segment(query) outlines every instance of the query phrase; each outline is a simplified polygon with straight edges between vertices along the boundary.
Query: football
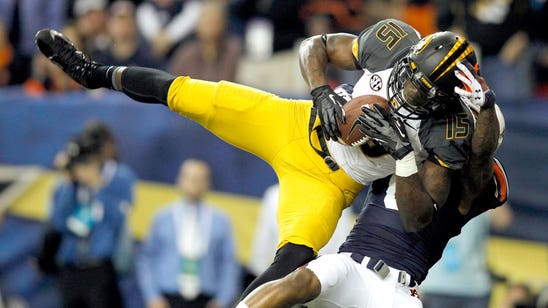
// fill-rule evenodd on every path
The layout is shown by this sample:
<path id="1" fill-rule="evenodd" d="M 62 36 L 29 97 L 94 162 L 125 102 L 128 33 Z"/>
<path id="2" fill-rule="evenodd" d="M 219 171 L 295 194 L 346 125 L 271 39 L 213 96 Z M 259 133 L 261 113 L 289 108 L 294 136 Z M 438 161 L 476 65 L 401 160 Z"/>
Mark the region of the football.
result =
<path id="1" fill-rule="evenodd" d="M 377 104 L 383 108 L 389 111 L 388 101 L 383 97 L 375 95 L 364 95 L 355 97 L 342 106 L 345 113 L 345 118 L 346 122 L 344 123 L 338 122 L 341 135 L 338 141 L 343 144 L 353 146 L 359 146 L 365 143 L 368 139 L 368 137 L 362 134 L 359 129 L 359 126 L 354 124 L 357 120 L 359 115 L 362 114 L 361 107 L 365 105 L 372 109 L 373 104 Z"/>

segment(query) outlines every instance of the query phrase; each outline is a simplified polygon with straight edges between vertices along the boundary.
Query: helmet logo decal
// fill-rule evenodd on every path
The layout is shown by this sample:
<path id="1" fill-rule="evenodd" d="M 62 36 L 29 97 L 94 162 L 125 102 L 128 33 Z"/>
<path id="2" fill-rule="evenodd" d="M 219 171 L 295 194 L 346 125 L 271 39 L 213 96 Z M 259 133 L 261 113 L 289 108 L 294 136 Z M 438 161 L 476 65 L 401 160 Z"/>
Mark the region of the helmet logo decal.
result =
<path id="1" fill-rule="evenodd" d="M 375 74 L 373 74 L 370 79 L 369 83 L 370 87 L 373 91 L 380 91 L 383 85 L 382 79 L 379 75 Z"/>

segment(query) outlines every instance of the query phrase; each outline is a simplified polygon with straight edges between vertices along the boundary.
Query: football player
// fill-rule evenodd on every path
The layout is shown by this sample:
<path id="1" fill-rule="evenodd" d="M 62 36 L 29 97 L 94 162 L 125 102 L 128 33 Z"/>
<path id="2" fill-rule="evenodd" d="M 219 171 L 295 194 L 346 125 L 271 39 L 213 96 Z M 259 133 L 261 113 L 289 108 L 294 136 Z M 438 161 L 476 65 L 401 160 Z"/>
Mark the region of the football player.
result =
<path id="1" fill-rule="evenodd" d="M 197 122 L 227 142 L 256 155 L 271 165 L 277 174 L 280 184 L 280 203 L 278 208 L 279 236 L 278 250 L 273 264 L 246 289 L 244 295 L 263 283 L 286 275 L 299 266 L 313 259 L 317 252 L 328 240 L 332 234 L 342 209 L 349 205 L 365 184 L 398 172 L 409 173 L 414 163 L 409 159 L 405 160 L 406 164 L 395 164 L 393 158 L 370 143 L 355 149 L 324 138 L 324 130 L 318 129 L 320 120 L 316 116 L 317 110 L 325 110 L 319 106 L 312 108 L 312 101 L 282 99 L 272 94 L 229 82 L 214 83 L 195 79 L 185 76 L 176 77 L 159 70 L 139 67 L 125 67 L 100 65 L 78 50 L 61 33 L 46 29 L 38 32 L 36 38 L 39 49 L 52 61 L 60 66 L 67 74 L 87 88 L 105 87 L 123 92 L 136 101 L 166 105 L 173 111 Z M 408 36 L 407 49 L 419 41 L 416 31 L 407 25 Z M 394 150 L 391 154 L 403 153 L 411 148 L 404 144 L 405 151 Z M 465 131 L 467 141 L 471 135 L 470 129 Z"/>
<path id="2" fill-rule="evenodd" d="M 394 175 L 372 182 L 366 204 L 349 236 L 339 249 L 339 253 L 321 256 L 283 278 L 265 284 L 259 287 L 238 304 L 237 308 L 290 307 L 302 303 L 309 307 L 332 307 L 393 308 L 423 307 L 418 295 L 417 287 L 425 279 L 429 269 L 439 260 L 449 239 L 459 234 L 463 226 L 477 215 L 501 205 L 506 201 L 508 193 L 508 182 L 503 167 L 493 156 L 501 140 L 495 111 L 494 98 L 485 93 L 489 91 L 485 80 L 461 63 L 457 63 L 453 78 L 463 83 L 464 89 L 458 87 L 453 90 L 478 111 L 476 126 L 470 141 L 470 150 L 461 172 L 452 172 L 448 195 L 432 214 L 432 219 L 417 232 L 408 232 L 398 214 L 399 200 L 389 190 L 406 185 L 394 185 L 394 179 L 400 175 Z M 390 152 L 397 151 L 396 143 L 403 143 L 408 132 L 402 129 L 403 137 L 396 137 L 391 115 L 387 115 L 379 108 L 377 113 L 364 109 L 363 131 L 385 145 Z M 416 50 L 412 49 L 408 55 L 413 61 Z M 441 50 L 440 45 L 434 44 L 434 49 Z M 419 63 L 414 71 L 422 71 Z M 435 43 L 436 38 L 430 38 Z"/>
<path id="3" fill-rule="evenodd" d="M 193 79 L 186 76 L 177 77 L 152 68 L 109 66 L 93 62 L 88 56 L 78 49 L 62 34 L 54 30 L 44 29 L 37 33 L 36 42 L 39 49 L 44 55 L 59 66 L 70 76 L 85 87 L 92 89 L 103 87 L 120 91 L 139 102 L 162 104 L 174 111 L 198 123 L 225 141 L 259 157 L 271 165 L 278 177 L 280 186 L 278 212 L 279 238 L 276 255 L 273 263 L 261 276 L 248 287 L 247 292 L 265 282 L 283 277 L 298 267 L 313 259 L 330 238 L 334 231 L 343 209 L 349 206 L 365 184 L 394 173 L 395 164 L 394 159 L 378 146 L 371 152 L 376 155 L 366 156 L 359 151 L 359 156 L 333 158 L 330 153 L 337 147 L 348 147 L 339 143 L 327 146 L 322 130 L 318 129 L 319 121 L 313 112 L 311 100 L 283 99 L 273 94 L 226 81 L 214 82 Z M 363 169 L 358 179 L 350 175 L 338 164 L 347 165 L 360 160 L 359 168 Z M 369 144 L 363 147 L 369 149 Z"/>
<path id="4" fill-rule="evenodd" d="M 344 33 L 316 36 L 309 38 L 302 43 L 300 51 L 301 70 L 312 91 L 313 100 L 330 146 L 340 136 L 337 121 L 344 121 L 341 105 L 342 101 L 327 84 L 326 69 L 329 64 L 348 70 L 363 70 L 363 74 L 354 87 L 353 97 L 368 94 L 382 96 L 389 100 L 393 116 L 377 108 L 377 113 L 363 107 L 362 132 L 381 143 L 396 160 L 395 176 L 387 193 L 395 195 L 397 202 L 389 202 L 386 206 L 399 209 L 406 231 L 418 231 L 431 221 L 436 207 L 446 203 L 451 185 L 451 178 L 454 173 L 467 173 L 469 168 L 484 170 L 484 176 L 476 178 L 485 184 L 493 171 L 477 167 L 486 165 L 491 166 L 490 157 L 472 160 L 478 165 L 466 165 L 470 154 L 470 144 L 476 120 L 471 109 L 479 110 L 478 104 L 485 104 L 491 108 L 477 116 L 486 118 L 502 137 L 504 128 L 502 115 L 495 104 L 494 93 L 488 88 L 484 79 L 478 76 L 478 67 L 474 49 L 465 38 L 451 32 L 439 32 L 420 39 L 418 33 L 408 25 L 396 19 L 385 19 L 366 29 L 357 36 Z M 345 156 L 360 149 L 342 147 Z M 360 171 L 342 168 L 351 176 Z M 332 150 L 335 160 L 343 154 Z M 464 189 L 475 189 L 471 184 Z M 464 204 L 462 210 L 466 211 Z"/>
<path id="5" fill-rule="evenodd" d="M 298 304 L 304 304 L 309 307 L 409 308 L 418 308 L 423 307 L 418 295 L 418 286 L 425 279 L 429 269 L 440 259 L 449 239 L 460 234 L 462 227 L 476 216 L 501 205 L 506 201 L 508 189 L 506 176 L 501 164 L 496 160 L 493 176 L 487 185 L 474 200 L 466 214 L 462 214 L 458 205 L 462 200 L 459 195 L 463 192 L 457 187 L 453 187 L 448 202 L 435 213 L 430 223 L 418 232 L 406 232 L 397 211 L 388 207 L 386 201 L 389 178 L 374 181 L 371 185 L 366 204 L 349 236 L 340 248 L 338 254 L 329 254 L 321 256 L 283 278 L 266 283 L 252 291 L 236 308 L 291 307 Z"/>

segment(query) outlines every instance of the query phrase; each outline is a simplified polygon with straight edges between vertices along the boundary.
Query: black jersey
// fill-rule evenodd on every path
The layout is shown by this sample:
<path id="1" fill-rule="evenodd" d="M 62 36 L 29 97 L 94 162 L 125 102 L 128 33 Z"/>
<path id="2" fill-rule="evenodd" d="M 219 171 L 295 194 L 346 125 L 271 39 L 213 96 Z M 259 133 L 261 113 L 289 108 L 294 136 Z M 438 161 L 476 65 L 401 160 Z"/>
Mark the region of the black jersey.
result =
<path id="1" fill-rule="evenodd" d="M 405 231 L 397 210 L 389 208 L 384 204 L 389 178 L 373 182 L 372 186 L 367 198 L 365 207 L 344 244 L 340 248 L 340 252 L 349 252 L 383 260 L 390 266 L 407 272 L 418 282 L 424 280 L 429 268 L 440 258 L 444 248 L 451 237 L 458 235 L 466 222 L 488 209 L 502 204 L 500 196 L 505 196 L 500 189 L 506 186 L 505 176 L 498 179 L 495 175 L 494 181 L 474 203 L 470 212 L 463 216 L 458 211 L 456 201 L 460 199 L 459 194 L 462 190 L 457 186 L 459 181 L 453 181 L 448 202 L 435 213 L 431 223 L 419 232 L 409 233 Z M 452 101 L 423 119 L 406 119 L 406 130 L 419 163 L 427 159 L 439 165 L 452 169 L 460 169 L 468 162 L 471 140 L 474 130 L 474 118 L 469 108 L 462 104 Z M 386 89 L 386 83 L 395 63 L 405 56 L 411 46 L 419 42 L 419 35 L 412 27 L 398 20 L 388 19 L 379 22 L 363 31 L 354 43 L 352 50 L 357 64 L 365 71 L 353 90 L 358 95 L 376 94 L 382 89 Z"/>
<path id="2" fill-rule="evenodd" d="M 346 252 L 355 253 L 375 259 L 380 259 L 393 268 L 404 270 L 413 277 L 416 282 L 420 283 L 425 279 L 429 269 L 441 258 L 442 252 L 450 238 L 460 234 L 462 227 L 472 218 L 490 209 L 498 207 L 506 201 L 508 190 L 506 175 L 500 163 L 495 159 L 495 170 L 493 179 L 480 195 L 474 202 L 468 214 L 462 216 L 457 208 L 457 201 L 461 191 L 456 180 L 451 190 L 448 203 L 435 212 L 432 221 L 424 228 L 417 232 L 406 232 L 397 211 L 385 207 L 384 200 L 390 177 L 373 182 L 366 200 L 366 205 L 360 214 L 356 223 L 346 240 L 340 247 L 339 252 Z"/>
<path id="3" fill-rule="evenodd" d="M 420 120 L 404 120 L 414 128 L 407 129 L 412 145 L 417 152 L 423 151 L 423 155 L 427 159 L 437 164 L 453 170 L 459 170 L 468 162 L 471 145 L 471 140 L 475 126 L 475 119 L 473 114 L 468 107 L 463 104 L 459 104 L 448 110 L 431 114 L 428 118 Z M 417 138 L 413 138 L 413 130 L 417 131 Z"/>
<path id="4" fill-rule="evenodd" d="M 468 107 L 455 101 L 448 101 L 447 105 L 425 119 L 405 120 L 407 124 L 406 129 L 419 163 L 427 159 L 439 165 L 456 170 L 461 169 L 468 159 L 471 138 L 474 128 L 474 118 Z M 408 24 L 396 19 L 384 19 L 362 31 L 352 45 L 352 51 L 357 64 L 364 69 L 364 73 L 353 89 L 356 95 L 384 95 L 388 99 L 387 87 L 388 79 L 396 62 L 406 55 L 410 47 L 418 43 L 420 39 L 418 32 Z"/>

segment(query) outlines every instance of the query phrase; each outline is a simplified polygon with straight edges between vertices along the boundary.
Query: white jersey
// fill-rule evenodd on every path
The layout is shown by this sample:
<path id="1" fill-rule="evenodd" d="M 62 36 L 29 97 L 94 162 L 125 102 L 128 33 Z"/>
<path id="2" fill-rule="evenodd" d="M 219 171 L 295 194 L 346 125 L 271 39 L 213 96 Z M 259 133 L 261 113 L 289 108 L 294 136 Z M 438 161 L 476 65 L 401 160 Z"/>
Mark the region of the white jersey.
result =
<path id="1" fill-rule="evenodd" d="M 443 166 L 453 169 L 460 169 L 467 159 L 466 151 L 471 134 L 475 125 L 475 121 L 471 111 L 466 105 L 462 103 L 461 110 L 455 113 L 455 117 L 435 116 L 425 119 L 404 119 L 407 135 L 415 153 L 417 165 L 421 165 L 425 160 L 429 159 Z M 328 146 L 331 156 L 348 175 L 358 182 L 365 185 L 376 179 L 385 177 L 395 172 L 395 161 L 389 154 L 378 157 L 369 157 L 364 154 L 359 147 L 349 146 L 330 140 Z M 352 97 L 367 95 L 374 95 L 382 97 L 388 100 L 388 93 L 387 88 L 390 75 L 393 69 L 389 69 L 373 72 L 365 69 L 363 74 L 354 87 Z"/>
<path id="2" fill-rule="evenodd" d="M 356 181 L 365 185 L 376 179 L 385 177 L 395 172 L 395 161 L 389 154 L 378 157 L 371 157 L 367 156 L 361 151 L 360 147 L 354 147 L 341 144 L 335 141 L 329 140 L 328 145 L 329 151 L 334 159 L 344 171 Z M 354 87 L 352 97 L 356 97 L 366 95 L 374 95 L 382 97 L 388 100 L 387 89 L 389 78 L 393 68 L 372 73 L 365 68 L 363 74 Z M 421 122 L 420 120 L 406 120 L 406 129 L 408 136 L 413 148 L 416 153 L 417 163 L 420 164 L 427 158 L 428 154 L 421 143 L 418 132 Z"/>
<path id="3" fill-rule="evenodd" d="M 395 172 L 395 160 L 388 154 L 377 157 L 370 157 L 364 154 L 359 146 L 354 147 L 342 144 L 333 140 L 329 140 L 327 144 L 330 154 L 340 167 L 352 178 L 359 183 L 366 185 L 377 179 L 383 178 Z M 375 73 L 370 73 L 367 69 L 354 87 L 352 97 L 367 95 L 375 95 L 387 98 L 386 86 L 392 69 L 388 69 L 383 71 Z"/>

